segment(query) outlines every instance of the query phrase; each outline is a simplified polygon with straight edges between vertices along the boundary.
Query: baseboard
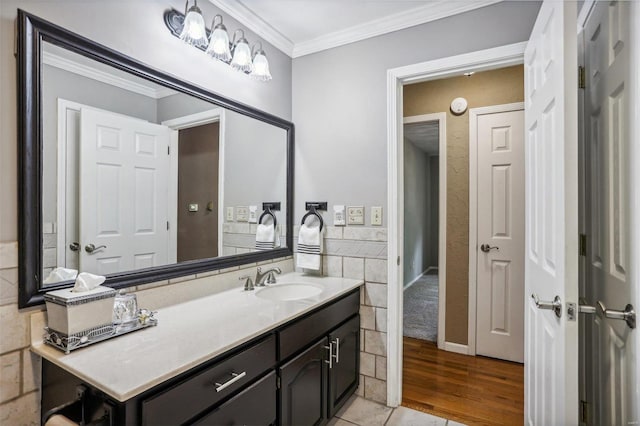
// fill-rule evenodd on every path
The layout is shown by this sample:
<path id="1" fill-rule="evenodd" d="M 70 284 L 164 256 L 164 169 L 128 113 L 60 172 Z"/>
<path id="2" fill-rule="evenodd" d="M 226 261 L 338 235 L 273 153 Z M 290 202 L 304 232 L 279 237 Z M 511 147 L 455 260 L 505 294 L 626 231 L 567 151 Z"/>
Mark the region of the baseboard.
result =
<path id="1" fill-rule="evenodd" d="M 427 268 L 423 274 L 427 274 L 432 271 L 438 271 L 438 267 L 436 266 L 431 266 Z"/>
<path id="2" fill-rule="evenodd" d="M 443 350 L 447 351 L 461 354 L 468 355 L 468 346 L 466 345 L 450 342 L 445 341 Z"/>
<path id="3" fill-rule="evenodd" d="M 429 267 L 411 281 L 403 286 L 403 291 L 405 291 L 414 284 L 428 272 L 430 267 Z"/>

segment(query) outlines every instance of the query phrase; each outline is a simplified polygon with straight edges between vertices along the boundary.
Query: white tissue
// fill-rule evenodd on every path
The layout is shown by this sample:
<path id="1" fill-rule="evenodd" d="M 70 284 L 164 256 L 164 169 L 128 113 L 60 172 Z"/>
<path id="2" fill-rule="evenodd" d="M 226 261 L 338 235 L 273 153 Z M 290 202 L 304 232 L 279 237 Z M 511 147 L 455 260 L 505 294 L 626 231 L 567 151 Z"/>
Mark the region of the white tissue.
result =
<path id="1" fill-rule="evenodd" d="M 74 269 L 69 269 L 61 267 L 57 267 L 52 270 L 45 280 L 42 282 L 45 284 L 50 284 L 59 282 L 69 280 L 76 278 L 78 271 Z"/>
<path id="2" fill-rule="evenodd" d="M 106 280 L 105 276 L 96 275 L 89 273 L 84 272 L 77 275 L 74 287 L 72 291 L 75 292 L 82 292 L 91 290 L 98 287 L 100 285 Z"/>

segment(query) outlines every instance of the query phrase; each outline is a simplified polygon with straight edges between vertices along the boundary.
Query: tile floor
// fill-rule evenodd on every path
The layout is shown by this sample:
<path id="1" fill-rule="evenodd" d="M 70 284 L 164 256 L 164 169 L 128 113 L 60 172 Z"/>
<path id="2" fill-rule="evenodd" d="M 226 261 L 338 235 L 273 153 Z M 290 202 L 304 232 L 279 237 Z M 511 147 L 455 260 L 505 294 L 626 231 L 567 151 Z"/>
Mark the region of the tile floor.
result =
<path id="1" fill-rule="evenodd" d="M 354 425 L 363 426 L 465 426 L 460 423 L 435 416 L 401 406 L 394 409 L 358 396 L 353 396 L 343 407 L 329 423 L 328 426 L 352 426 Z"/>

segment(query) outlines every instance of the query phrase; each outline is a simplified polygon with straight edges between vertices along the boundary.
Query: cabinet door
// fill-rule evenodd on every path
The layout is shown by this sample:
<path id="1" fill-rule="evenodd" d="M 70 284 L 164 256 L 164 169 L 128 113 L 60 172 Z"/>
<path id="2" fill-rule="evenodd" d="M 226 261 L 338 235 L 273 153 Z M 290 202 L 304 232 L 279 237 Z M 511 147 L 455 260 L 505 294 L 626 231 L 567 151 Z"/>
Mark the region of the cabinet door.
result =
<path id="1" fill-rule="evenodd" d="M 333 417 L 336 413 L 357 388 L 359 383 L 359 367 L 360 337 L 359 339 L 360 324 L 359 315 L 356 316 L 330 333 L 329 337 L 333 347 L 333 359 L 332 366 L 329 370 L 329 398 L 328 402 L 329 414 L 329 418 Z"/>
<path id="2" fill-rule="evenodd" d="M 275 371 L 271 373 L 210 413 L 193 424 L 200 426 L 209 425 L 276 425 L 276 409 L 277 405 L 276 398 L 277 393 L 276 378 Z"/>
<path id="3" fill-rule="evenodd" d="M 327 369 L 328 365 L 325 361 L 328 357 L 328 340 L 326 337 L 319 340 L 315 344 L 280 368 L 281 382 L 281 425 L 321 425 L 327 423 Z"/>

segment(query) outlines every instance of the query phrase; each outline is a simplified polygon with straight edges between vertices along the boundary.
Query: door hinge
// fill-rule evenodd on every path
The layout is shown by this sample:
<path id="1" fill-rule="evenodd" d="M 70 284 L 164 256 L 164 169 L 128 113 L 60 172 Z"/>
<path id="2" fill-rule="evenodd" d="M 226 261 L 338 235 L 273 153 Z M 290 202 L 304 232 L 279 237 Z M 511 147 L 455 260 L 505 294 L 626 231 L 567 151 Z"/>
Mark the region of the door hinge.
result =
<path id="1" fill-rule="evenodd" d="M 165 229 L 169 230 L 170 228 L 170 223 L 168 220 L 166 226 L 168 227 Z"/>
<path id="2" fill-rule="evenodd" d="M 278 375 L 276 378 L 276 381 L 277 389 L 280 389 L 281 387 L 281 379 Z"/>
<path id="3" fill-rule="evenodd" d="M 589 405 L 586 401 L 582 400 L 580 402 L 580 422 L 583 423 L 588 424 L 589 412 Z"/>
<path id="4" fill-rule="evenodd" d="M 170 146 L 168 146 L 167 149 L 167 154 L 170 155 Z"/>
<path id="5" fill-rule="evenodd" d="M 586 85 L 585 74 L 585 67 L 581 66 L 579 66 L 578 73 L 578 87 L 581 89 L 585 89 Z"/>
<path id="6" fill-rule="evenodd" d="M 579 237 L 579 255 L 585 257 L 586 257 L 587 253 L 587 236 L 584 234 L 580 234 Z"/>
<path id="7" fill-rule="evenodd" d="M 397 264 L 399 267 L 401 263 L 400 260 L 400 256 L 398 256 L 397 259 Z"/>

